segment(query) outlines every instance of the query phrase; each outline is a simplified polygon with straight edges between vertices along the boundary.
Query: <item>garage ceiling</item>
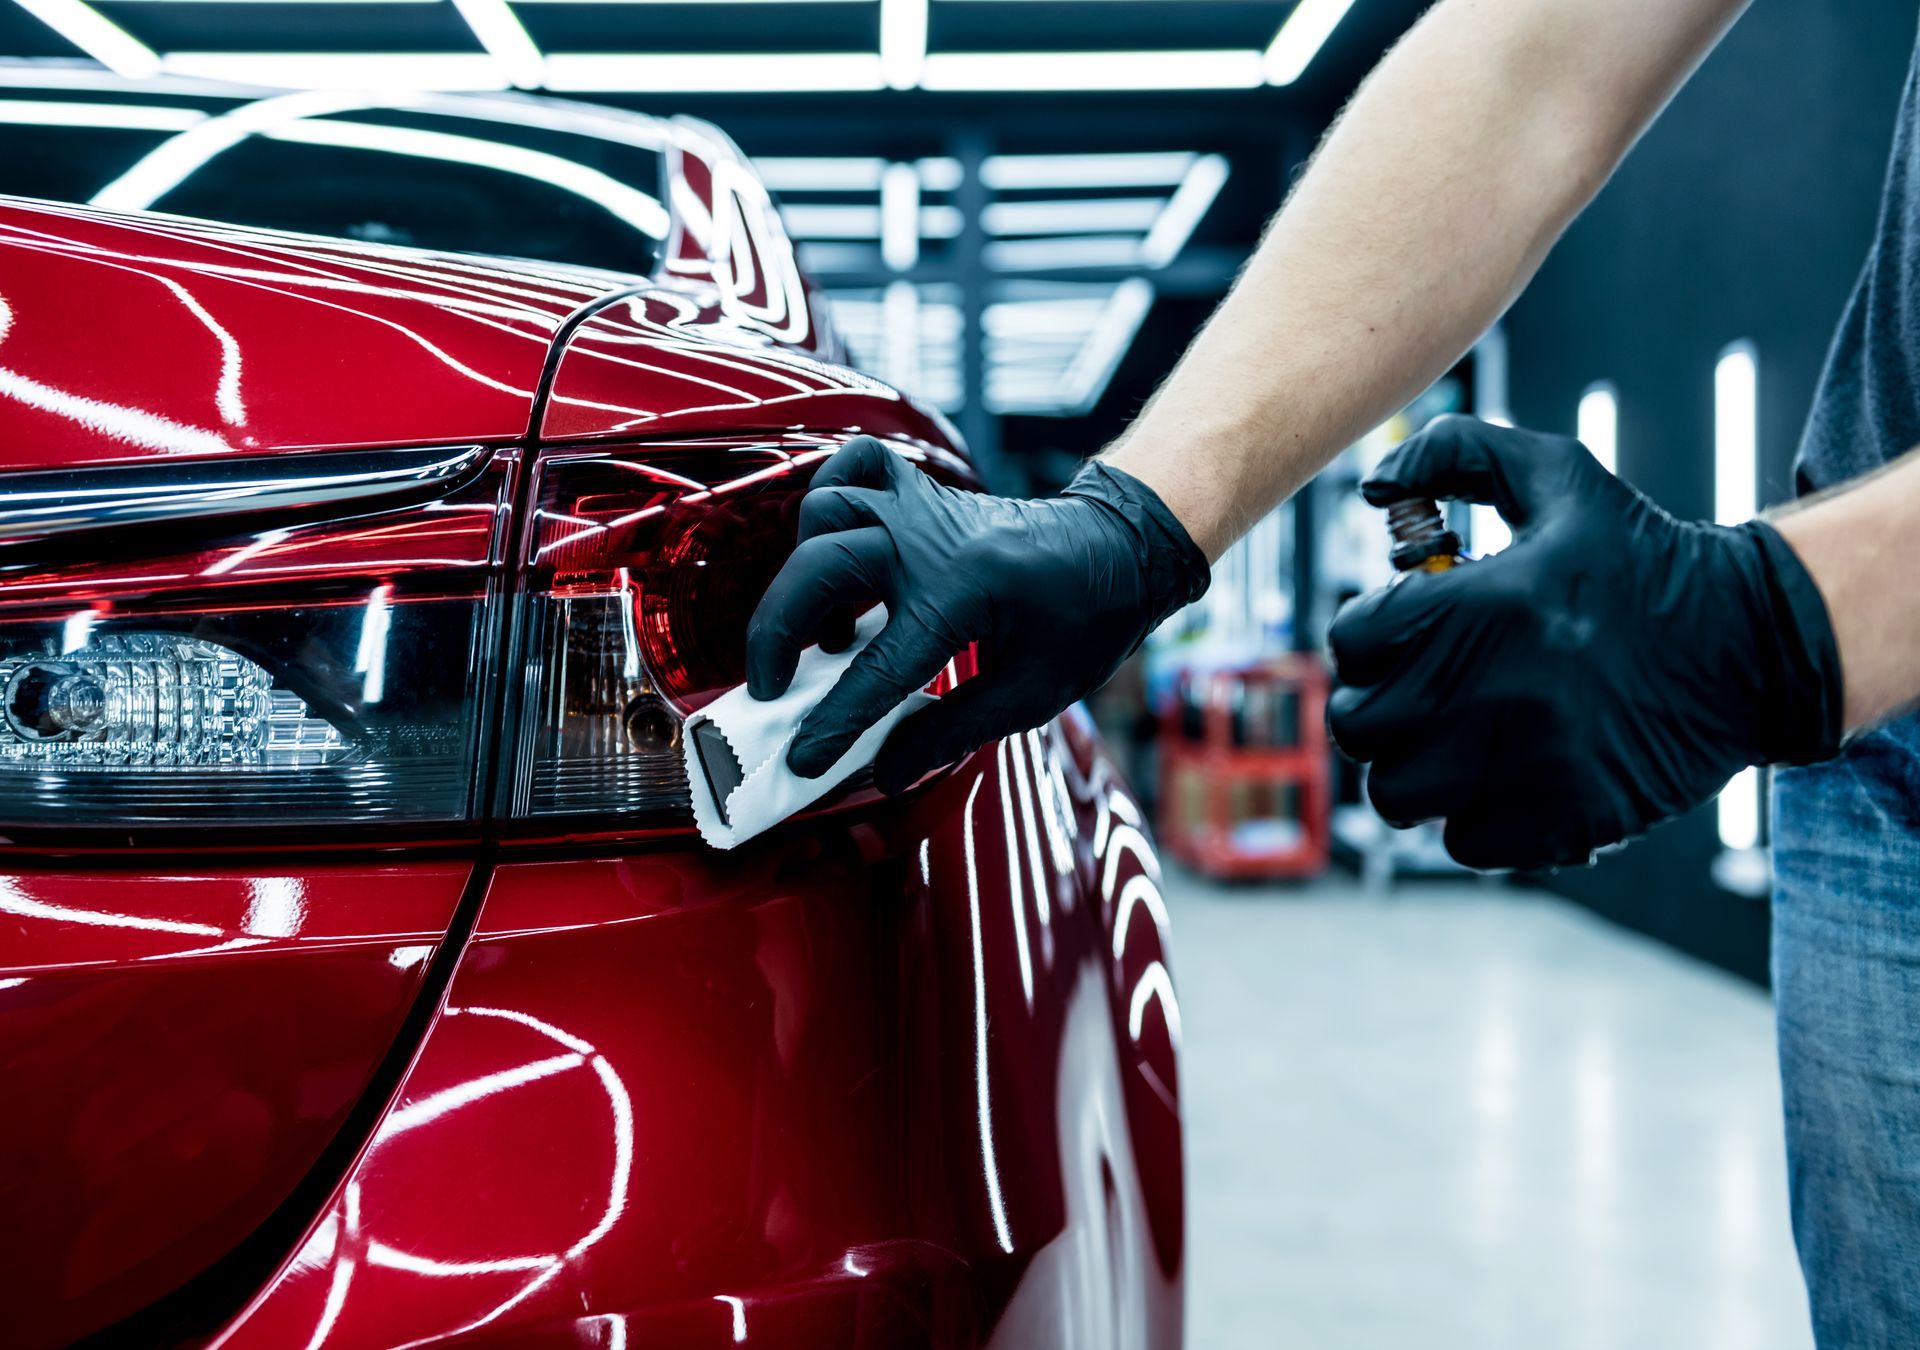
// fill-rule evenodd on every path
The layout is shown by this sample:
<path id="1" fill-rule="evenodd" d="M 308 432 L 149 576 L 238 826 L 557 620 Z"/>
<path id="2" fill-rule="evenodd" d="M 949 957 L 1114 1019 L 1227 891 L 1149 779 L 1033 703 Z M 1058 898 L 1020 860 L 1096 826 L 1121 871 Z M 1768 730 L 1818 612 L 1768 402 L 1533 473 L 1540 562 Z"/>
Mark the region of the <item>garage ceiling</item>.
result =
<path id="1" fill-rule="evenodd" d="M 161 71 L 287 85 L 402 84 L 458 88 L 519 87 L 581 92 L 790 93 L 921 89 L 948 92 L 1253 89 L 1291 86 L 1311 66 L 1330 36 L 1346 24 L 1357 0 L 777 0 L 63 0 L 8 0 L 0 9 L 0 54 L 33 57 L 92 56 L 118 73 L 137 77 Z"/>

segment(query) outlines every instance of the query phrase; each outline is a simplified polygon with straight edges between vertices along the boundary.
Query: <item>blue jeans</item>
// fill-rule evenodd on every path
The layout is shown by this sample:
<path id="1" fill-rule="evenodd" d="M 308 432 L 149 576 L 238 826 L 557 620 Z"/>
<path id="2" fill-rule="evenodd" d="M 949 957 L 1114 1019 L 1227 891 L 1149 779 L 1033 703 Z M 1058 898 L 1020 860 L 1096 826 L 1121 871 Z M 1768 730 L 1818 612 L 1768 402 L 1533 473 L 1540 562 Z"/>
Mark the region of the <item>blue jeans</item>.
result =
<path id="1" fill-rule="evenodd" d="M 1775 781 L 1773 962 L 1794 1234 L 1809 1291 L 1816 1338 L 1822 1350 L 1920 1350 L 1920 717 L 1910 715 L 1857 741 L 1841 758 L 1826 764 L 1781 772 Z"/>

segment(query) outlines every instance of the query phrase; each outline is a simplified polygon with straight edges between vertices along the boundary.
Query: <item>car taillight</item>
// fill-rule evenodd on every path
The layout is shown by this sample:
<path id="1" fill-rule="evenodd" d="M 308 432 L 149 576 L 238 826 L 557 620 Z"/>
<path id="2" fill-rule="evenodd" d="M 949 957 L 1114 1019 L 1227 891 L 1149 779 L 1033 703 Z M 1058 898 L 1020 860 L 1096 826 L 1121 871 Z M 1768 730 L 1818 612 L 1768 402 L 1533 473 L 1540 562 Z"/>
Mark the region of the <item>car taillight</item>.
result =
<path id="1" fill-rule="evenodd" d="M 537 465 L 524 559 L 526 581 L 519 657 L 523 686 L 514 771 L 508 777 L 506 811 L 513 817 L 595 816 L 630 824 L 684 824 L 688 798 L 680 742 L 684 715 L 744 680 L 745 632 L 753 609 L 795 541 L 800 500 L 815 465 L 835 447 L 815 441 L 779 446 L 707 442 L 649 445 L 641 452 L 552 455 Z"/>
<path id="2" fill-rule="evenodd" d="M 314 826 L 474 820 L 482 701 L 493 646 L 487 600 L 497 592 L 511 456 L 501 456 L 443 499 L 347 521 L 286 524 L 168 555 L 149 533 L 135 543 L 104 535 L 86 546 L 96 556 L 135 556 L 137 561 L 0 566 L 0 834 L 18 842 L 74 832 L 134 838 L 150 827 L 192 825 L 309 833 Z"/>
<path id="3" fill-rule="evenodd" d="M 681 742 L 685 715 L 743 681 L 746 627 L 759 598 L 795 544 L 800 501 L 815 468 L 840 442 L 794 435 L 778 441 L 703 440 L 543 455 L 516 485 L 517 451 L 503 451 L 445 496 L 351 519 L 282 524 L 170 555 L 143 537 L 88 537 L 87 550 L 134 561 L 53 565 L 0 558 L 0 843 L 171 842 L 175 826 L 230 827 L 309 842 L 357 842 L 333 826 L 390 826 L 407 834 L 480 831 L 487 816 L 514 838 L 691 830 Z M 965 477 L 960 462 L 938 455 L 924 466 L 954 482 Z M 509 530 L 515 499 L 528 503 L 524 529 Z M 971 673 L 964 656 L 940 685 Z"/>

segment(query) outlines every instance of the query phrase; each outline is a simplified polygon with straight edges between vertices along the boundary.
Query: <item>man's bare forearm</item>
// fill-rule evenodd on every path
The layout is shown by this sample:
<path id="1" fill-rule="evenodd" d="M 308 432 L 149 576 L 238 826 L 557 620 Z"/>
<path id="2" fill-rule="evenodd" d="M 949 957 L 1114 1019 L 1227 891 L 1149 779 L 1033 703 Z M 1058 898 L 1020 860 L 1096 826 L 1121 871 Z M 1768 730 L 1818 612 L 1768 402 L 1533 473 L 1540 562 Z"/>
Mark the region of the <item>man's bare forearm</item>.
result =
<path id="1" fill-rule="evenodd" d="M 1850 731 L 1873 725 L 1920 700 L 1920 588 L 1913 584 L 1916 533 L 1920 533 L 1920 451 L 1913 451 L 1885 469 L 1776 516 L 1773 523 L 1811 573 L 1826 602 L 1844 673 L 1844 723 Z"/>
<path id="2" fill-rule="evenodd" d="M 1155 489 L 1211 558 L 1360 435 L 1429 386 L 1506 309 L 1561 233 L 1748 0 L 1441 0 L 1372 75 L 1329 136 L 1237 284 L 1171 377 L 1108 458 Z"/>

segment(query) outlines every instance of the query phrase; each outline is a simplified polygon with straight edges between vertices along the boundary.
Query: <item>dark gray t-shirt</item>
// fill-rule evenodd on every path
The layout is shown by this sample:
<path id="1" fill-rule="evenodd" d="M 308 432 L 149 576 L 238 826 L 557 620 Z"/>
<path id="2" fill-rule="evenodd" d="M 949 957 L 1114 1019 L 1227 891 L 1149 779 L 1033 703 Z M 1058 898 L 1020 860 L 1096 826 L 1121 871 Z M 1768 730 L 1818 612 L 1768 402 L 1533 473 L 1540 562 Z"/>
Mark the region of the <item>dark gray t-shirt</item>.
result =
<path id="1" fill-rule="evenodd" d="M 1836 334 L 1816 396 L 1796 464 L 1796 487 L 1802 495 L 1840 483 L 1885 463 L 1920 444 L 1920 126 L 1920 50 L 1916 54 L 1902 99 L 1875 242 Z"/>

